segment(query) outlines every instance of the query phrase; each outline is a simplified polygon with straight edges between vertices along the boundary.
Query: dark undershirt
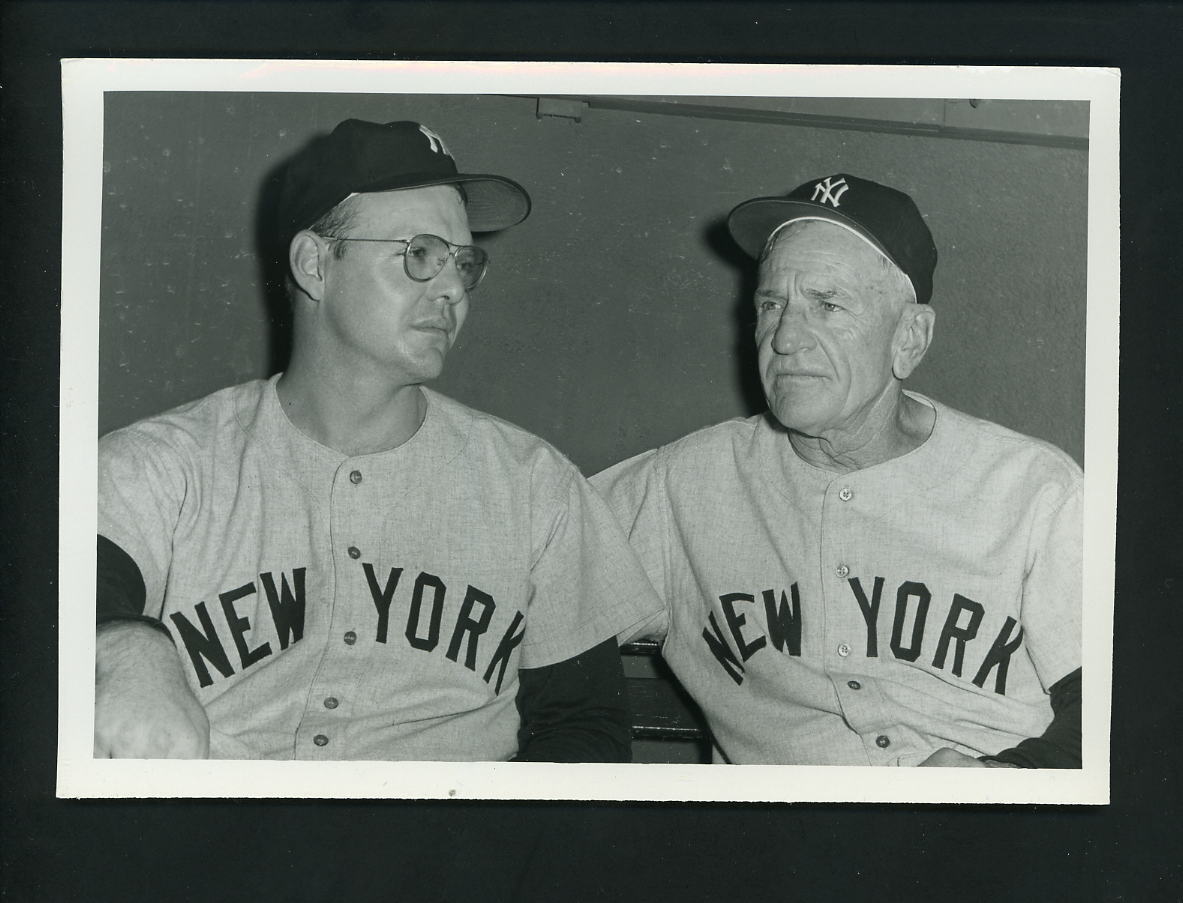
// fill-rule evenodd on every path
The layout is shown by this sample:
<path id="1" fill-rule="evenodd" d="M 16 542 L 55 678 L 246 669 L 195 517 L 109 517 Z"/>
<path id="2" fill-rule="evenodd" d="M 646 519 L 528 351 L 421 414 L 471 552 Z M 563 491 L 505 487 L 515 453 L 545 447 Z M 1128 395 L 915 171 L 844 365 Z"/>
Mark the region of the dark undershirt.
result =
<path id="1" fill-rule="evenodd" d="M 1080 768 L 1082 763 L 1081 748 L 1081 679 L 1082 671 L 1079 667 L 1050 687 L 1051 705 L 1054 713 L 1052 722 L 1040 737 L 1025 739 L 1015 746 L 991 756 L 981 757 L 985 762 L 990 760 L 1025 768 Z"/>
<path id="2" fill-rule="evenodd" d="M 517 761 L 592 762 L 626 762 L 631 760 L 630 725 L 621 663 L 615 639 L 610 638 L 573 658 L 544 667 L 520 670 L 516 703 L 521 720 Z M 129 621 L 144 622 L 171 636 L 162 621 L 144 614 L 147 593 L 140 569 L 122 547 L 99 534 L 97 556 L 97 626 Z"/>
<path id="3" fill-rule="evenodd" d="M 622 666 L 616 639 L 609 639 L 570 659 L 546 667 L 520 670 L 516 701 L 521 718 L 518 761 L 585 762 L 631 762 L 631 731 Z"/>

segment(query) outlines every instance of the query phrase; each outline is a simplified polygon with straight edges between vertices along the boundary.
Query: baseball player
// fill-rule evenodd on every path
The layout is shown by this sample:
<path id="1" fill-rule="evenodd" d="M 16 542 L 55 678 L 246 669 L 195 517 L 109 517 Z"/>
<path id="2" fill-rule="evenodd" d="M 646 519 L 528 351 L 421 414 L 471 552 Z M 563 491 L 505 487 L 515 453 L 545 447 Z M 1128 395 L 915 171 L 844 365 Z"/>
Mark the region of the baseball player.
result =
<path id="1" fill-rule="evenodd" d="M 1043 442 L 972 417 L 902 387 L 930 346 L 935 316 L 930 301 L 937 252 L 931 235 L 910 196 L 846 173 L 807 182 L 786 196 L 749 200 L 732 210 L 728 223 L 735 242 L 759 263 L 755 308 L 759 369 L 769 408 L 767 414 L 722 423 L 623 462 L 593 478 L 620 517 L 667 608 L 647 629 L 663 639 L 663 655 L 706 714 L 722 759 L 743 763 L 1080 767 L 1082 472 L 1066 454 Z"/>
<path id="2" fill-rule="evenodd" d="M 100 442 L 95 756 L 353 759 L 618 761 L 628 759 L 628 726 L 615 635 L 648 616 L 659 605 L 616 520 L 570 462 L 539 438 L 424 387 L 442 368 L 489 261 L 471 234 L 511 227 L 527 217 L 531 201 L 522 186 L 502 176 L 460 173 L 440 136 L 418 123 L 345 121 L 310 146 L 289 167 L 279 203 L 287 227 L 294 336 L 290 365 L 281 375 L 232 387 L 107 435 Z"/>

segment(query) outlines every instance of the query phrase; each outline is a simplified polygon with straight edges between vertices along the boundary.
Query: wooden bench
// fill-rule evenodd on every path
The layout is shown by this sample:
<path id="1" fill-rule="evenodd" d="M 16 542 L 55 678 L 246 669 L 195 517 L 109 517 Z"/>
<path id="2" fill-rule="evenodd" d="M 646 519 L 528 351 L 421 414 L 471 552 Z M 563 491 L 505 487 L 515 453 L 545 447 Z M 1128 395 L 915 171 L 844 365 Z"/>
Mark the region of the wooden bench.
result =
<path id="1" fill-rule="evenodd" d="M 660 644 L 653 640 L 641 640 L 621 646 L 632 716 L 632 738 L 638 741 L 678 741 L 698 747 L 688 756 L 690 761 L 710 761 L 710 736 L 705 721 L 697 706 L 676 680 L 660 656 Z M 641 755 L 634 760 L 646 761 L 648 757 Z M 644 746 L 635 748 L 635 752 L 644 752 Z M 662 755 L 653 761 L 666 761 Z"/>

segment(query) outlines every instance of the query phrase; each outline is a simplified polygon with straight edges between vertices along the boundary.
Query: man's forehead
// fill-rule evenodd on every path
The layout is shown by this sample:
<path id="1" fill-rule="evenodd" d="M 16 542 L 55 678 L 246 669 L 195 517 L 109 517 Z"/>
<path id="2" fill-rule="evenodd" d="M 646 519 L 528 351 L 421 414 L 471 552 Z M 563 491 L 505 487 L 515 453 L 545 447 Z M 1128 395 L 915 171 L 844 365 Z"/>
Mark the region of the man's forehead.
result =
<path id="1" fill-rule="evenodd" d="M 396 223 L 410 225 L 417 221 L 438 219 L 450 221 L 467 229 L 467 214 L 463 200 L 457 188 L 451 184 L 421 188 L 392 190 L 379 192 L 357 193 L 349 196 L 344 203 L 350 203 L 363 220 L 379 223 Z"/>
<path id="2" fill-rule="evenodd" d="M 398 208 L 411 209 L 429 209 L 435 207 L 444 210 L 463 209 L 464 202 L 459 188 L 454 185 L 446 184 L 422 187 L 350 194 L 344 201 L 352 201 L 364 209 L 389 210 Z"/>
<path id="3" fill-rule="evenodd" d="M 848 267 L 855 270 L 867 267 L 877 273 L 882 271 L 881 261 L 887 260 L 881 253 L 860 236 L 839 224 L 825 220 L 811 219 L 791 222 L 776 232 L 771 239 L 761 264 L 782 264 L 791 260 L 807 259 L 827 267 Z"/>

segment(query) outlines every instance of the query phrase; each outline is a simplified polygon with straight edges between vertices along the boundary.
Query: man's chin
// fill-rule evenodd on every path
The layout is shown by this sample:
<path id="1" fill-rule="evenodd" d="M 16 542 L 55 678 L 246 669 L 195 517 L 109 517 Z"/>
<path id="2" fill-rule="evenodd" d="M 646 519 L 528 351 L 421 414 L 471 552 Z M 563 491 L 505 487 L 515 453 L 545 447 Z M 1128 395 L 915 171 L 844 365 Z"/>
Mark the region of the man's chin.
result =
<path id="1" fill-rule="evenodd" d="M 446 352 L 427 352 L 416 356 L 414 362 L 402 368 L 409 378 L 409 382 L 417 384 L 434 381 L 442 375 L 446 359 Z"/>
<path id="2" fill-rule="evenodd" d="M 795 404 L 787 400 L 769 399 L 769 410 L 777 422 L 787 430 L 806 436 L 811 436 L 816 434 L 818 430 L 816 414 L 800 403 Z"/>

